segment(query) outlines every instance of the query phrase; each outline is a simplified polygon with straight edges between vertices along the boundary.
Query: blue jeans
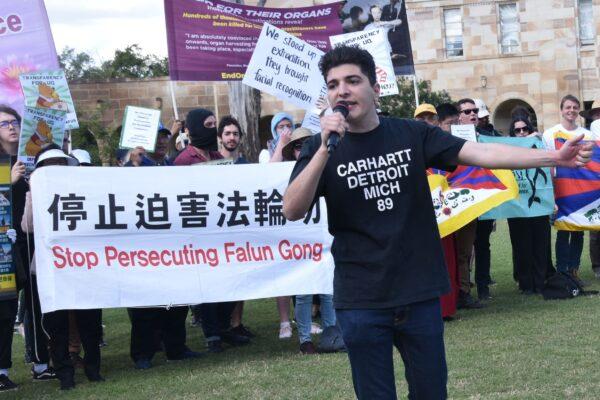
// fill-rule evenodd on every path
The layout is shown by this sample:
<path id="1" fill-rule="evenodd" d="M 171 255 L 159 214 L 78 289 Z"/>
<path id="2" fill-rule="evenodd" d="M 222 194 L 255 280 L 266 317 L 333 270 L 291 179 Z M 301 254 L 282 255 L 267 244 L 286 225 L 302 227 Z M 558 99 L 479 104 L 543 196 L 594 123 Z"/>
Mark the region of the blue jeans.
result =
<path id="1" fill-rule="evenodd" d="M 312 304 L 313 295 L 296 295 L 295 314 L 297 325 L 300 344 L 311 341 Z M 336 317 L 332 301 L 333 295 L 324 295 L 320 294 L 320 308 L 322 327 L 323 329 L 336 324 Z"/>
<path id="2" fill-rule="evenodd" d="M 556 267 L 559 272 L 570 272 L 579 268 L 581 256 L 583 248 L 584 236 L 584 232 L 580 231 L 565 231 L 559 230 L 557 232 L 555 248 L 556 256 Z"/>
<path id="3" fill-rule="evenodd" d="M 337 309 L 336 313 L 349 356 L 355 393 L 359 400 L 397 399 L 394 376 L 393 355 L 393 345 L 397 348 L 404 362 L 406 379 L 408 383 L 409 399 L 418 399 L 435 400 L 447 398 L 447 370 L 443 334 L 444 330 L 439 299 L 430 300 L 412 304 L 394 309 Z"/>

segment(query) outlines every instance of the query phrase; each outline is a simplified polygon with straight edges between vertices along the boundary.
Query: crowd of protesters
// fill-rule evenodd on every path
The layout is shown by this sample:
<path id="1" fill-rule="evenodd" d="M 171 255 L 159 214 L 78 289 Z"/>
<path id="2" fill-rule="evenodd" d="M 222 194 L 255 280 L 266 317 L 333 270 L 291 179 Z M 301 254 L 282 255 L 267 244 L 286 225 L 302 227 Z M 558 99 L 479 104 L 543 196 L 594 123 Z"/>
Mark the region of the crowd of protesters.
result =
<path id="1" fill-rule="evenodd" d="M 0 105 L 0 153 L 11 158 L 12 206 L 13 230 L 7 232 L 13 241 L 18 289 L 22 289 L 20 299 L 0 301 L 0 391 L 18 387 L 10 379 L 13 330 L 16 319 L 26 340 L 26 360 L 31 363 L 33 381 L 58 380 L 62 390 L 75 387 L 74 370 L 81 367 L 90 381 L 102 382 L 100 349 L 103 342 L 102 310 L 64 310 L 41 314 L 35 271 L 31 199 L 24 164 L 16 159 L 22 119 L 14 109 Z M 228 346 L 248 345 L 255 334 L 242 324 L 244 302 L 223 302 L 180 307 L 131 308 L 127 310 L 131 323 L 130 355 L 136 369 L 152 368 L 152 358 L 157 351 L 164 351 L 168 360 L 180 360 L 200 357 L 205 353 L 221 353 Z M 218 121 L 210 110 L 196 109 L 188 112 L 185 123 L 176 120 L 171 130 L 161 128 L 158 133 L 155 151 L 149 154 L 142 148 L 119 152 L 119 163 L 126 167 L 155 166 L 187 166 L 226 158 L 237 164 L 248 163 L 239 149 L 244 134 L 236 118 L 227 116 Z M 494 283 L 491 275 L 490 236 L 495 229 L 494 220 L 475 220 L 442 240 L 449 275 L 452 282 L 452 292 L 442 297 L 442 311 L 446 319 L 451 320 L 457 309 L 480 309 L 493 297 L 490 288 Z M 551 215 L 530 218 L 509 218 L 508 224 L 513 253 L 513 275 L 520 291 L 526 295 L 540 294 L 547 277 L 554 273 L 551 239 Z M 279 340 L 293 337 L 293 323 L 296 323 L 301 354 L 317 354 L 312 337 L 337 324 L 331 295 L 316 294 L 276 298 L 279 321 Z M 573 136 L 583 133 L 590 139 L 600 140 L 600 102 L 595 102 L 590 110 L 581 112 L 581 102 L 568 94 L 560 103 L 561 123 L 543 133 L 538 132 L 527 109 L 516 108 L 509 126 L 499 127 L 511 137 L 539 136 L 548 148 L 554 148 L 553 133 L 558 130 Z M 420 104 L 413 117 L 450 132 L 452 125 L 474 125 L 477 135 L 502 136 L 490 122 L 490 112 L 480 100 L 465 98 L 454 104 Z M 271 122 L 272 138 L 259 156 L 259 162 L 295 161 L 298 157 L 304 143 L 314 132 L 296 125 L 291 115 L 282 112 L 275 115 Z M 569 274 L 583 285 L 579 273 L 583 243 L 583 232 L 558 231 L 555 247 L 556 269 Z M 85 150 L 70 151 L 53 144 L 42 149 L 35 158 L 35 169 L 51 165 L 89 166 L 93 162 Z M 186 346 L 186 321 L 191 313 L 192 325 L 201 327 L 206 341 L 206 351 L 195 351 Z M 590 252 L 595 276 L 600 279 L 600 238 L 596 232 L 590 232 Z M 590 131 L 578 125 L 580 115 L 592 122 Z M 474 265 L 474 284 L 471 280 L 471 266 Z"/>

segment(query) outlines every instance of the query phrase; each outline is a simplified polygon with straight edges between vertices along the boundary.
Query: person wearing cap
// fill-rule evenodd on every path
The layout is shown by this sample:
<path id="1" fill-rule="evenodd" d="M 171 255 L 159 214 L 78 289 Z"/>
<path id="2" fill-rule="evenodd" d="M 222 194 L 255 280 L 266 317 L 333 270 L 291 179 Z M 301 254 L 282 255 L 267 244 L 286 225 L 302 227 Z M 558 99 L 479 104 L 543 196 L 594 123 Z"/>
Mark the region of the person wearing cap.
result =
<path id="1" fill-rule="evenodd" d="M 40 310 L 39 297 L 37 291 L 37 283 L 35 261 L 35 257 L 31 264 L 31 274 L 35 312 L 34 313 L 35 323 L 46 331 L 48 335 L 48 339 L 52 345 L 50 349 L 50 355 L 56 376 L 59 380 L 61 390 L 68 390 L 75 387 L 73 363 L 69 355 L 69 310 L 62 310 L 46 313 L 40 318 Z M 89 381 L 96 382 L 105 380 L 100 374 L 100 365 L 101 359 L 99 345 L 101 338 L 100 322 L 101 318 L 101 311 L 97 309 L 91 310 L 74 310 L 82 344 L 85 352 L 84 363 L 84 372 Z M 36 170 L 42 167 L 51 166 L 72 166 L 80 164 L 76 159 L 65 154 L 58 146 L 52 144 L 40 150 L 35 159 L 35 166 Z M 32 199 L 31 192 L 27 192 L 24 212 L 21 224 L 22 230 L 27 233 L 33 233 Z M 37 350 L 48 345 L 44 343 L 37 343 Z M 36 375 L 35 364 L 34 366 L 34 379 Z"/>
<path id="2" fill-rule="evenodd" d="M 436 109 L 433 105 L 426 103 L 421 103 L 415 110 L 414 115 L 414 119 L 417 120 L 423 121 L 429 124 L 434 126 L 438 126 L 439 121 L 438 120 L 438 115 Z"/>
<path id="3" fill-rule="evenodd" d="M 289 114 L 284 112 L 279 112 L 272 117 L 271 126 L 272 139 L 267 142 L 267 146 L 268 150 L 262 150 L 259 156 L 259 163 L 274 162 L 278 162 L 283 160 L 281 153 L 282 148 L 289 143 L 290 138 L 294 125 L 293 117 Z"/>
<path id="4" fill-rule="evenodd" d="M 592 269 L 596 278 L 600 280 L 600 231 L 590 231 L 590 235 L 589 246 Z M 594 138 L 600 138 L 600 100 L 595 100 L 589 110 L 580 111 L 580 116 L 587 120 L 591 120 L 590 130 Z"/>
<path id="5" fill-rule="evenodd" d="M 91 166 L 92 164 L 91 157 L 88 151 L 81 149 L 73 149 L 71 152 L 70 157 L 75 158 L 78 162 L 80 166 Z"/>

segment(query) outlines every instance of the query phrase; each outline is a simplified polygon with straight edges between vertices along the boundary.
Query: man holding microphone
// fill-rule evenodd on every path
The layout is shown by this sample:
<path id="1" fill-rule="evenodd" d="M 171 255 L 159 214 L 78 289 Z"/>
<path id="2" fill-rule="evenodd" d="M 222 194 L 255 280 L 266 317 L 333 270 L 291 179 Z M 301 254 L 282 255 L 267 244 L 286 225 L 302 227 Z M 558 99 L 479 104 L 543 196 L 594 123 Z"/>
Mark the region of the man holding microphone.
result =
<path id="1" fill-rule="evenodd" d="M 591 145 L 580 145 L 581 137 L 570 141 L 558 151 L 533 150 L 502 145 L 467 142 L 421 122 L 379 117 L 375 110 L 380 88 L 376 80 L 374 60 L 367 51 L 342 45 L 325 54 L 320 66 L 327 85 L 329 104 L 341 104 L 349 109 L 347 117 L 338 111 L 321 119 L 322 133 L 306 141 L 291 176 L 290 184 L 284 196 L 283 214 L 292 221 L 302 218 L 315 200 L 322 195 L 326 199 L 330 232 L 334 238 L 332 249 L 335 263 L 334 286 L 334 304 L 349 356 L 355 392 L 359 399 L 396 399 L 393 365 L 393 346 L 398 349 L 404 361 L 410 399 L 446 399 L 447 373 L 439 297 L 450 289 L 425 170 L 431 167 L 448 169 L 458 164 L 476 165 L 488 168 L 525 168 L 560 165 L 575 167 L 583 166 L 591 157 Z M 342 137 L 337 147 L 328 152 L 327 145 L 332 132 Z"/>

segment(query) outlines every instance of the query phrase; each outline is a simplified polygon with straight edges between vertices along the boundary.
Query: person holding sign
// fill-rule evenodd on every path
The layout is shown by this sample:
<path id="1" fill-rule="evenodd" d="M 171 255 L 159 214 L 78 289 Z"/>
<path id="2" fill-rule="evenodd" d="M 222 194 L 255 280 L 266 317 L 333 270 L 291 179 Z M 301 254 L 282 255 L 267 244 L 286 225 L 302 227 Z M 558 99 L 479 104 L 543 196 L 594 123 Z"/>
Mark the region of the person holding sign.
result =
<path id="1" fill-rule="evenodd" d="M 443 399 L 447 397 L 447 372 L 439 297 L 450 290 L 426 173 L 428 167 L 451 168 L 459 164 L 495 169 L 561 165 L 583 167 L 591 158 L 591 144 L 581 144 L 581 136 L 569 141 L 558 151 L 535 150 L 497 144 L 467 142 L 447 134 L 439 128 L 415 121 L 378 117 L 376 109 L 380 88 L 376 80 L 375 63 L 368 52 L 354 47 L 340 46 L 326 53 L 319 64 L 326 82 L 330 104 L 346 103 L 350 112 L 346 118 L 338 112 L 321 118 L 322 133 L 307 140 L 294 167 L 283 201 L 283 214 L 292 221 L 303 218 L 315 200 L 324 195 L 327 204 L 329 231 L 334 237 L 332 252 L 335 262 L 334 285 L 334 305 L 349 356 L 355 392 L 358 399 L 397 399 L 393 368 L 393 346 L 397 347 L 404 361 L 410 399 Z M 329 155 L 327 144 L 333 131 L 342 137 L 337 148 Z"/>

